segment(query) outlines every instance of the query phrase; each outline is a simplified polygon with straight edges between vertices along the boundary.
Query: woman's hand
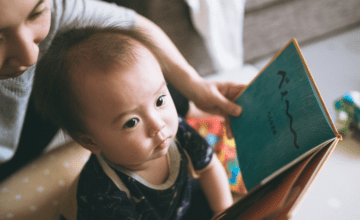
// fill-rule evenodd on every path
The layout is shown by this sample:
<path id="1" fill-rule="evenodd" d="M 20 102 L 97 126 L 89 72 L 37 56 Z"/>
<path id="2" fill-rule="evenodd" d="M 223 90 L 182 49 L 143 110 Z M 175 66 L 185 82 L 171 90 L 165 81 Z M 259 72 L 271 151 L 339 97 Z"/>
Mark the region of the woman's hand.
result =
<path id="1" fill-rule="evenodd" d="M 237 117 L 241 114 L 241 107 L 232 102 L 233 100 L 245 86 L 231 82 L 213 82 L 203 79 L 181 54 L 165 33 L 156 25 L 145 17 L 138 15 L 137 22 L 137 27 L 144 31 L 154 43 L 158 47 L 165 53 L 163 58 L 168 67 L 168 71 L 164 71 L 165 78 L 176 88 L 190 100 L 192 100 L 198 108 L 208 113 L 220 115 L 224 117 L 228 136 L 230 139 L 232 136 L 229 118 L 228 114 Z"/>
<path id="2" fill-rule="evenodd" d="M 233 136 L 231 130 L 229 115 L 236 117 L 240 116 L 242 109 L 241 107 L 233 102 L 239 94 L 246 86 L 232 82 L 218 82 L 208 81 L 203 79 L 197 82 L 197 85 L 194 85 L 195 91 L 190 98 L 199 109 L 208 113 L 223 116 L 225 120 L 225 124 L 228 138 L 232 138 Z M 189 116 L 190 118 L 192 114 L 192 109 L 190 109 Z"/>

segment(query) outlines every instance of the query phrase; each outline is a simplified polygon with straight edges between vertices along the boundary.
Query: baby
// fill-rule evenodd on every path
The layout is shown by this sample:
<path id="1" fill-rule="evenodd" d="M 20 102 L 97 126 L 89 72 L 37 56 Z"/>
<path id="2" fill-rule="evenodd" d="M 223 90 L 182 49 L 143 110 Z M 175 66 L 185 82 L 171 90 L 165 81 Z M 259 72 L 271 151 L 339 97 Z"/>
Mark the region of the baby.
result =
<path id="1" fill-rule="evenodd" d="M 162 73 L 167 70 L 161 51 L 140 30 L 124 30 L 114 27 L 102 28 L 88 27 L 68 30 L 55 37 L 54 41 L 37 65 L 34 84 L 34 94 L 35 104 L 40 113 L 64 130 L 79 144 L 93 153 L 80 174 L 77 190 L 77 219 L 209 219 L 229 207 L 233 203 L 226 174 L 222 166 L 206 141 L 189 126 L 177 113 Z"/>

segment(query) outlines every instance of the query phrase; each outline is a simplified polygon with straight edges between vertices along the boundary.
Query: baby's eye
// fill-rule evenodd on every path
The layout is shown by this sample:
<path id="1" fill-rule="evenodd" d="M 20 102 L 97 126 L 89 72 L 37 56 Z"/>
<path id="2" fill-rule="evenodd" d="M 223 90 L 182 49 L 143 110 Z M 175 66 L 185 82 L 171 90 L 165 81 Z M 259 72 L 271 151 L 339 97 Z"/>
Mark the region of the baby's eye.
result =
<path id="1" fill-rule="evenodd" d="M 139 119 L 135 118 L 133 118 L 131 119 L 125 123 L 124 128 L 131 128 L 135 126 L 139 121 Z"/>
<path id="2" fill-rule="evenodd" d="M 165 101 L 165 95 L 163 95 L 159 97 L 156 102 L 156 106 L 159 107 L 163 105 L 164 105 Z"/>

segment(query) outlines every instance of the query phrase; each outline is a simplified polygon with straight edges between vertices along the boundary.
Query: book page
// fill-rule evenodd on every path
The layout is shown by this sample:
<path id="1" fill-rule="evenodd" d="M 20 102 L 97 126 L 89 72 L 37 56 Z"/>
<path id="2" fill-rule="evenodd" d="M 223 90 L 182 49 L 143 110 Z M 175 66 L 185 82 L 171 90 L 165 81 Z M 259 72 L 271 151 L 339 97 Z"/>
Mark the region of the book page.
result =
<path id="1" fill-rule="evenodd" d="M 300 201 L 303 199 L 304 195 L 308 190 L 310 185 L 321 168 L 324 162 L 334 149 L 339 140 L 340 139 L 336 139 L 331 143 L 330 143 L 323 149 L 319 152 L 316 153 L 312 159 L 307 165 L 304 169 L 301 174 L 293 185 L 292 189 L 285 201 L 282 208 L 271 214 L 270 219 L 285 219 L 290 218 Z"/>
<path id="2" fill-rule="evenodd" d="M 309 156 L 291 168 L 272 180 L 267 184 L 258 187 L 245 197 L 236 203 L 224 213 L 221 217 L 222 220 L 232 219 L 261 219 L 265 217 L 278 210 L 281 210 L 285 203 L 290 192 L 298 178 L 301 174 L 303 170 L 311 160 L 315 154 Z"/>
<path id="3" fill-rule="evenodd" d="M 333 143 L 336 138 L 333 138 L 311 149 L 307 152 L 294 160 L 288 164 L 284 166 L 280 169 L 275 172 L 266 178 L 262 181 L 261 180 L 261 185 L 265 184 L 273 178 L 280 174 L 282 172 L 295 164 L 301 160 L 308 155 L 317 151 L 321 150 L 322 148 L 330 143 Z"/>
<path id="4" fill-rule="evenodd" d="M 246 188 L 250 191 L 268 177 L 277 171 L 313 149 L 317 146 L 327 141 L 336 137 L 333 125 L 322 102 L 312 78 L 309 72 L 295 40 L 293 40 L 285 47 L 251 83 L 235 102 L 244 108 L 242 114 L 239 118 L 231 117 L 231 124 L 235 140 L 240 168 Z"/>
<path id="5" fill-rule="evenodd" d="M 319 151 L 314 152 L 264 185 L 257 186 L 254 190 L 232 206 L 218 218 L 222 220 L 245 219 L 287 219 L 307 191 L 311 183 L 321 168 L 325 161 L 334 149 L 339 140 L 338 138 L 334 139 Z"/>

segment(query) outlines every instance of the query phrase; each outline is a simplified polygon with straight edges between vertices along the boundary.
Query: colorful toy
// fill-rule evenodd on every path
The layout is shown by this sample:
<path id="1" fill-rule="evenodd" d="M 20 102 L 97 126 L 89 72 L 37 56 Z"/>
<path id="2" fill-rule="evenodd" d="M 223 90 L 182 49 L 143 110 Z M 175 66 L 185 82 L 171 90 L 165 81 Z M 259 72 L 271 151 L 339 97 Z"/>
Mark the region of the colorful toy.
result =
<path id="1" fill-rule="evenodd" d="M 187 122 L 204 137 L 213 148 L 215 153 L 227 172 L 228 177 L 231 191 L 237 193 L 243 194 L 248 192 L 247 191 L 243 182 L 238 162 L 234 139 L 228 139 L 226 135 L 226 128 L 223 122 L 221 117 L 213 116 L 212 117 L 200 118 L 186 118 Z"/>
<path id="2" fill-rule="evenodd" d="M 337 113 L 337 116 L 334 121 L 336 126 L 338 130 L 342 135 L 346 135 L 349 131 L 351 125 L 359 129 L 360 127 L 360 92 L 354 91 L 347 93 L 341 98 L 335 101 L 335 102 L 334 106 Z"/>

